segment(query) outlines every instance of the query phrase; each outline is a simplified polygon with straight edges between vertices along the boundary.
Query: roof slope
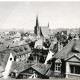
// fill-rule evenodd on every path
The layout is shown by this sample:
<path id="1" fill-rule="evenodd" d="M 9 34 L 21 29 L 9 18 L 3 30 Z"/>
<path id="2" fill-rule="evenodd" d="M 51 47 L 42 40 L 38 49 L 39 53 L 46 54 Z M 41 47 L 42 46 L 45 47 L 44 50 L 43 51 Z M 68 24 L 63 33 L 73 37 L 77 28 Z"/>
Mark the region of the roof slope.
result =
<path id="1" fill-rule="evenodd" d="M 48 38 L 50 34 L 50 30 L 49 27 L 43 27 L 41 26 L 40 28 L 43 36 L 46 38 Z"/>
<path id="2" fill-rule="evenodd" d="M 48 64 L 44 65 L 46 64 L 42 64 L 38 63 L 39 64 L 32 65 L 31 67 L 43 75 L 45 75 L 48 70 L 50 67 L 50 65 Z"/>
<path id="3" fill-rule="evenodd" d="M 73 47 L 73 51 L 75 51 L 80 52 L 80 40 L 76 40 Z"/>
<path id="4" fill-rule="evenodd" d="M 10 50 L 7 49 L 7 50 L 4 51 L 0 53 L 1 56 L 3 56 L 3 58 L 0 58 L 1 59 L 1 63 L 2 63 L 1 65 L 3 65 L 4 68 L 5 68 L 8 58 L 11 52 L 13 54 L 13 56 L 16 56 L 16 55 L 24 55 L 24 54 L 27 54 L 32 51 L 31 50 L 28 44 L 22 45 L 21 46 L 17 46 L 10 49 Z M 16 51 L 15 51 L 16 50 Z M 4 64 L 4 65 L 3 64 Z"/>
<path id="5" fill-rule="evenodd" d="M 15 70 L 18 70 L 16 71 L 20 72 L 30 67 L 32 65 L 30 63 L 24 62 L 19 62 L 13 61 L 11 68 L 11 69 L 10 73 L 11 72 Z"/>
<path id="6" fill-rule="evenodd" d="M 74 40 L 73 40 L 71 41 L 59 52 L 54 55 L 54 58 L 64 59 L 68 57 L 69 53 L 69 51 L 70 53 L 74 44 Z"/>

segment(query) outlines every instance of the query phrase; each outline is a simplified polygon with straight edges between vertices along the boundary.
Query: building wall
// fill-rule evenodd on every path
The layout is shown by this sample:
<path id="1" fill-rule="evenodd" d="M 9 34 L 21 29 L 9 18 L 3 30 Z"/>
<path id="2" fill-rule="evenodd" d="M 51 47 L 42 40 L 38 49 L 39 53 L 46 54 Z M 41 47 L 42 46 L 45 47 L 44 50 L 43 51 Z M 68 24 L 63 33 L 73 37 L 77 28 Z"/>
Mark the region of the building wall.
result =
<path id="1" fill-rule="evenodd" d="M 78 74 L 74 72 L 71 72 L 72 67 L 70 67 L 71 65 L 74 66 L 80 66 L 80 60 L 77 55 L 75 55 L 73 56 L 67 60 L 66 65 L 66 78 L 80 78 L 80 74 L 78 72 Z M 74 68 L 73 71 L 75 71 Z"/>
<path id="2" fill-rule="evenodd" d="M 77 74 L 68 74 L 69 79 L 70 78 L 74 78 L 78 79 L 79 78 L 80 80 L 80 73 L 79 75 Z"/>

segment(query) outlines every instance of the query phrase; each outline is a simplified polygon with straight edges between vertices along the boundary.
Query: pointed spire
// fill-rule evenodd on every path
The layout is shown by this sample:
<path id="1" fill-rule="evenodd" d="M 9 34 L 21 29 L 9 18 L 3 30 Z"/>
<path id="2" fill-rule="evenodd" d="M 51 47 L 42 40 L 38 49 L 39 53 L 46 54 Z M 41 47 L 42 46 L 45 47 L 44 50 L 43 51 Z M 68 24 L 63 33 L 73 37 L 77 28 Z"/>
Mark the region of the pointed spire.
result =
<path id="1" fill-rule="evenodd" d="M 48 23 L 48 28 L 49 26 L 49 21 Z"/>
<path id="2" fill-rule="evenodd" d="M 36 26 L 39 26 L 38 19 L 38 14 L 36 17 Z"/>

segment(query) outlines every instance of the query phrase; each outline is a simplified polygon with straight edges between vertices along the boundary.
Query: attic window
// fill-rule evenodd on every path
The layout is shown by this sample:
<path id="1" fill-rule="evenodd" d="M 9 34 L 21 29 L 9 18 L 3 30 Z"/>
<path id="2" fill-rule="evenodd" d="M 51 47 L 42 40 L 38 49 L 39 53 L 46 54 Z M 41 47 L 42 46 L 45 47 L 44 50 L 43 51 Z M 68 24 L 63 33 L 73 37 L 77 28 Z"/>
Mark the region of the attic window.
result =
<path id="1" fill-rule="evenodd" d="M 23 49 L 22 48 L 19 49 L 22 53 Z"/>
<path id="2" fill-rule="evenodd" d="M 24 49 L 27 50 L 27 48 L 28 47 L 24 46 Z"/>
<path id="3" fill-rule="evenodd" d="M 60 71 L 61 69 L 60 65 L 61 64 L 57 63 L 55 65 L 55 71 Z"/>
<path id="4" fill-rule="evenodd" d="M 10 58 L 10 62 L 12 59 L 13 58 Z"/>
<path id="5" fill-rule="evenodd" d="M 14 50 L 14 52 L 18 52 L 19 51 L 16 47 Z"/>
<path id="6" fill-rule="evenodd" d="M 33 73 L 33 70 L 28 71 L 31 73 Z"/>
<path id="7" fill-rule="evenodd" d="M 60 72 L 61 70 L 61 63 L 62 63 L 60 59 L 57 59 L 55 62 L 55 72 Z"/>
<path id="8" fill-rule="evenodd" d="M 26 79 L 27 77 L 27 75 L 23 75 L 23 79 Z"/>

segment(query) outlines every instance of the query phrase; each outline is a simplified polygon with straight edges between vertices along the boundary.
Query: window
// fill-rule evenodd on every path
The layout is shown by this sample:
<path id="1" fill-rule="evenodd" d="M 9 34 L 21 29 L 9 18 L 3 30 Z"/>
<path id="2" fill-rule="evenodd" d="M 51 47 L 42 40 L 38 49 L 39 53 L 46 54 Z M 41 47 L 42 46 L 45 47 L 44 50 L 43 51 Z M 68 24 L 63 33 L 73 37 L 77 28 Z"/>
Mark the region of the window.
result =
<path id="1" fill-rule="evenodd" d="M 14 61 L 16 61 L 16 55 L 14 58 Z"/>
<path id="2" fill-rule="evenodd" d="M 21 54 L 20 57 L 21 59 Z"/>
<path id="3" fill-rule="evenodd" d="M 28 71 L 31 73 L 33 73 L 33 70 Z"/>
<path id="4" fill-rule="evenodd" d="M 60 59 L 57 59 L 55 62 L 55 71 L 56 71 L 60 72 L 61 70 L 61 65 L 62 63 Z"/>
<path id="5" fill-rule="evenodd" d="M 61 64 L 60 63 L 56 63 L 55 66 L 55 71 L 61 71 Z"/>
<path id="6" fill-rule="evenodd" d="M 13 58 L 10 58 L 10 62 L 12 59 Z"/>
<path id="7" fill-rule="evenodd" d="M 70 65 L 70 72 L 76 74 L 80 74 L 80 66 L 76 65 Z"/>
<path id="8" fill-rule="evenodd" d="M 10 76 L 12 77 L 10 78 L 15 78 L 15 73 L 13 71 Z"/>

